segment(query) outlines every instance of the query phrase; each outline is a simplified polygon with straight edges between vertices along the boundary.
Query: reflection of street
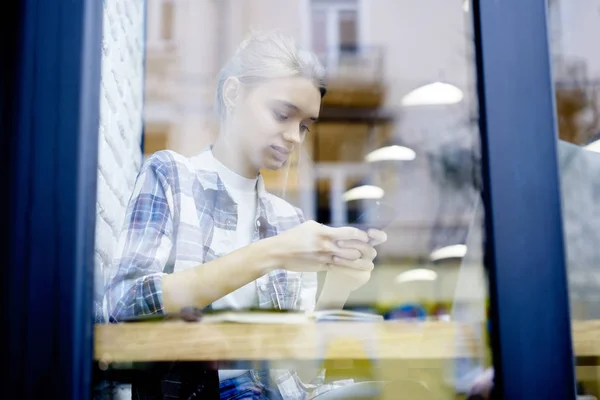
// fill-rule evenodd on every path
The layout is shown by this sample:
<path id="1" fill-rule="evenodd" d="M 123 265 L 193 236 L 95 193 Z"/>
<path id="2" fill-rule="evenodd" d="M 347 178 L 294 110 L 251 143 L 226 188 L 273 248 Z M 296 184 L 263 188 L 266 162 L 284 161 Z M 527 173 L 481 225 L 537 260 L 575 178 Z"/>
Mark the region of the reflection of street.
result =
<path id="1" fill-rule="evenodd" d="M 342 379 L 351 377 L 357 380 L 376 380 L 378 378 L 374 369 L 378 363 L 377 350 L 376 325 L 368 323 L 362 324 L 353 324 L 350 326 L 339 325 L 339 329 L 323 329 L 317 337 L 318 345 L 317 356 L 322 364 L 322 367 L 326 369 L 328 378 L 338 379 Z M 351 371 L 352 375 L 348 376 Z"/>

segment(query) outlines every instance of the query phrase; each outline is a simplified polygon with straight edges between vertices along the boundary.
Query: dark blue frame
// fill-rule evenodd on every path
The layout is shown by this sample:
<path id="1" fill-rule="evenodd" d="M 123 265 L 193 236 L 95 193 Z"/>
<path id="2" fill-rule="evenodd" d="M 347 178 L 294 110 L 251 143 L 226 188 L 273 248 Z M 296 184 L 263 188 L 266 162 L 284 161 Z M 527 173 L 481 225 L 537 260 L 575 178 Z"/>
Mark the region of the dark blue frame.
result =
<path id="1" fill-rule="evenodd" d="M 2 60 L 9 65 L 2 73 L 3 80 L 10 83 L 0 95 L 2 105 L 10 108 L 10 112 L 2 114 L 2 169 L 9 172 L 5 189 L 9 210 L 2 228 L 7 235 L 3 241 L 3 291 L 4 327 L 8 337 L 3 362 L 9 369 L 3 373 L 2 398 L 20 399 L 46 398 L 67 399 L 84 399 L 90 397 L 93 342 L 92 322 L 93 270 L 101 47 L 103 4 L 100 0 L 58 1 L 24 0 L 15 4 L 15 11 L 6 16 L 15 19 L 9 22 L 11 57 Z"/>
<path id="2" fill-rule="evenodd" d="M 566 271 L 558 174 L 556 120 L 547 28 L 547 0 L 526 1 L 518 0 L 475 0 L 474 5 L 478 83 L 481 121 L 484 187 L 484 199 L 486 207 L 486 264 L 489 268 L 493 357 L 496 374 L 496 399 L 575 399 L 575 386 Z"/>

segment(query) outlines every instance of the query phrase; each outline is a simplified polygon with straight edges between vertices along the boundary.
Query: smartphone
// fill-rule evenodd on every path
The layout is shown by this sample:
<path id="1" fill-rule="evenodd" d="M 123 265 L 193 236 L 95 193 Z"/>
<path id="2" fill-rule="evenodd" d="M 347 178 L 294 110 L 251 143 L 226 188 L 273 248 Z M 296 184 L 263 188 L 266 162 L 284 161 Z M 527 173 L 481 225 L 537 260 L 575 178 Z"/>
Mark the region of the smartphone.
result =
<path id="1" fill-rule="evenodd" d="M 375 204 L 361 214 L 352 224 L 352 225 L 362 229 L 375 229 L 382 230 L 388 226 L 392 222 L 395 217 L 395 209 L 392 207 L 382 202 L 378 201 Z"/>

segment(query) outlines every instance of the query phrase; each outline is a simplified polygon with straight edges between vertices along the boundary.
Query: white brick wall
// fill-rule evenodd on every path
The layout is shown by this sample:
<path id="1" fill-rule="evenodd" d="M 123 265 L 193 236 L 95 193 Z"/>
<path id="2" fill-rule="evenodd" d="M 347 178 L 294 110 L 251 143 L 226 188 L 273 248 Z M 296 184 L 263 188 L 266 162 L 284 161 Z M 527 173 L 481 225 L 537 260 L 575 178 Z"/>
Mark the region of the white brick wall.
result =
<path id="1" fill-rule="evenodd" d="M 95 264 L 95 286 L 96 312 L 100 311 L 99 306 L 105 282 L 104 272 L 107 264 L 111 262 L 118 235 L 123 223 L 126 206 L 142 161 L 141 140 L 142 132 L 143 78 L 144 44 L 144 0 L 104 0 L 102 73 L 99 140 L 99 151 Z"/>

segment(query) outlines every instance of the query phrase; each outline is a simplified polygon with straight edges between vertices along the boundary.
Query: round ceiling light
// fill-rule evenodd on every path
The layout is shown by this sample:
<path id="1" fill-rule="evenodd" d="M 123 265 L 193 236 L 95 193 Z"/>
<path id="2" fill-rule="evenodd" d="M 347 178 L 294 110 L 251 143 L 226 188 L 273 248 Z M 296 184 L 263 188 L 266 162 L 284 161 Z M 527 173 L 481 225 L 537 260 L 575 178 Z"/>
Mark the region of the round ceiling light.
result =
<path id="1" fill-rule="evenodd" d="M 437 274 L 435 271 L 428 269 L 414 269 L 403 272 L 396 277 L 396 283 L 403 283 L 419 281 L 433 281 L 437 279 Z"/>
<path id="2" fill-rule="evenodd" d="M 346 202 L 357 200 L 374 200 L 381 199 L 385 193 L 383 189 L 377 186 L 369 185 L 363 185 L 351 189 L 344 193 L 343 197 Z"/>
<path id="3" fill-rule="evenodd" d="M 434 251 L 431 253 L 430 257 L 432 261 L 438 261 L 443 259 L 456 258 L 461 258 L 465 256 L 467 252 L 467 246 L 460 244 L 458 245 L 453 245 L 444 247 Z"/>
<path id="4" fill-rule="evenodd" d="M 415 151 L 407 147 L 398 145 L 392 145 L 390 146 L 382 147 L 373 151 L 366 155 L 365 161 L 369 162 L 392 161 L 411 161 L 415 159 L 416 155 Z"/>
<path id="5" fill-rule="evenodd" d="M 587 150 L 600 153 L 600 139 L 597 140 L 591 143 L 584 147 Z"/>
<path id="6" fill-rule="evenodd" d="M 459 103 L 463 98 L 463 92 L 457 87 L 447 83 L 439 82 L 434 82 L 415 89 L 402 98 L 402 106 L 417 106 L 440 105 L 447 105 Z"/>

